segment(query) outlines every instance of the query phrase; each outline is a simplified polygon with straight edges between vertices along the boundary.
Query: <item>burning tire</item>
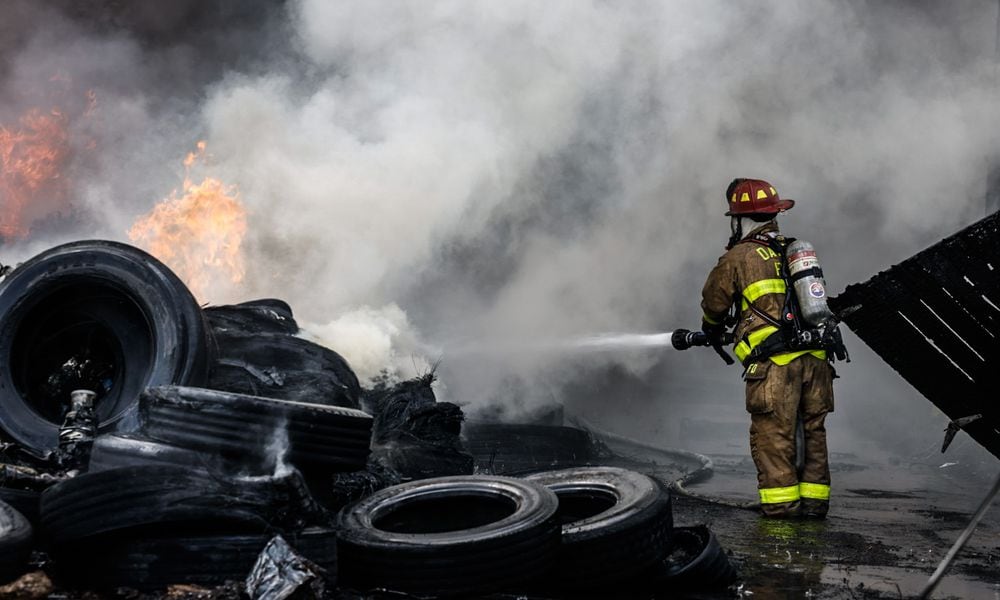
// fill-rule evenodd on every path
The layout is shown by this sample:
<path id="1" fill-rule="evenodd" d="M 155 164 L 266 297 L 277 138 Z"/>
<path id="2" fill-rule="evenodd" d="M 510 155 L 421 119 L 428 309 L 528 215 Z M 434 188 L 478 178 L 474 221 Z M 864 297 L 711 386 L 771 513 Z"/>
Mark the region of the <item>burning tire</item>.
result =
<path id="1" fill-rule="evenodd" d="M 615 582 L 635 577 L 660 560 L 670 543 L 672 527 L 672 505 L 668 490 L 659 482 L 643 474 L 615 467 L 584 467 L 536 474 L 524 479 L 544 486 L 554 492 L 559 500 L 559 518 L 562 524 L 562 542 L 557 570 L 566 586 L 573 588 Z"/>
<path id="2" fill-rule="evenodd" d="M 23 515 L 4 502 L 0 502 L 0 584 L 9 582 L 22 574 L 29 557 L 32 545 L 32 527 Z"/>
<path id="3" fill-rule="evenodd" d="M 181 535 L 186 525 L 198 524 L 202 529 L 255 530 L 269 526 L 279 526 L 294 508 L 295 500 L 289 487 L 277 479 L 231 479 L 188 468 L 137 466 L 85 474 L 56 484 L 42 493 L 40 509 L 40 528 L 46 539 L 56 548 L 87 538 L 142 527 L 147 534 L 165 526 Z"/>
<path id="4" fill-rule="evenodd" d="M 372 421 L 371 416 L 359 410 L 334 406 L 271 399 L 197 388 L 168 387 L 150 389 L 140 397 L 140 410 L 144 432 L 151 437 L 185 448 L 218 453 L 237 460 L 253 460 L 263 469 L 272 468 L 276 457 L 287 446 L 287 460 L 304 471 L 352 471 L 364 468 L 369 451 Z"/>
<path id="5" fill-rule="evenodd" d="M 726 587 L 737 579 L 737 574 L 714 534 L 705 525 L 690 527 L 678 527 L 673 530 L 673 542 L 670 552 L 651 574 L 660 589 L 690 588 L 695 589 L 720 589 Z"/>
<path id="6" fill-rule="evenodd" d="M 563 467 L 589 464 L 595 457 L 595 448 L 589 433 L 577 428 L 560 426 L 488 423 L 468 423 L 463 431 L 468 451 L 475 457 L 477 467 L 483 471 L 499 474 L 525 473 Z"/>
<path id="7" fill-rule="evenodd" d="M 210 359 L 208 331 L 198 304 L 183 283 L 164 265 L 138 248 L 109 241 L 80 241 L 49 249 L 15 268 L 0 285 L 0 387 L 0 426 L 14 441 L 40 454 L 57 446 L 58 429 L 72 389 L 84 388 L 98 392 L 96 411 L 101 431 L 128 430 L 136 425 L 130 417 L 139 394 L 145 387 L 168 384 L 201 385 L 206 381 Z"/>
<path id="8" fill-rule="evenodd" d="M 67 546 L 55 556 L 54 575 L 61 584 L 89 589 L 110 590 L 125 587 L 145 592 L 160 590 L 175 584 L 190 584 L 215 587 L 229 581 L 240 581 L 251 571 L 259 554 L 273 535 L 269 533 L 240 535 L 228 534 L 198 534 L 168 537 L 158 536 L 138 538 L 117 537 L 85 541 L 79 547 Z M 336 549 L 336 532 L 327 528 L 308 528 L 299 533 L 284 537 L 302 555 L 332 575 L 337 572 Z"/>
<path id="9" fill-rule="evenodd" d="M 143 465 L 176 466 L 194 468 L 217 472 L 226 471 L 226 464 L 218 454 L 187 449 L 150 439 L 134 434 L 106 434 L 96 438 L 91 451 L 88 472 L 93 473 L 122 467 Z"/>
<path id="10" fill-rule="evenodd" d="M 359 591 L 378 587 L 407 592 L 446 595 L 462 595 L 514 587 L 543 575 L 552 568 L 561 533 L 555 518 L 558 502 L 554 493 L 530 482 L 496 476 L 458 477 L 429 479 L 406 483 L 382 490 L 341 511 L 338 518 L 340 577 L 345 585 Z"/>

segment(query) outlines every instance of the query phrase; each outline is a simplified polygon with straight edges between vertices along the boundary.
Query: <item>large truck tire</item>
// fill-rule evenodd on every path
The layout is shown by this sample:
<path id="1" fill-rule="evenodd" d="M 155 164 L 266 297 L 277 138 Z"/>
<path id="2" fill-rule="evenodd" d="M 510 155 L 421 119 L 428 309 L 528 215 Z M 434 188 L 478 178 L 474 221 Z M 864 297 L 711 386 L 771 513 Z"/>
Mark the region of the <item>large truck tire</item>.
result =
<path id="1" fill-rule="evenodd" d="M 254 467 L 267 468 L 283 452 L 286 460 L 308 475 L 320 472 L 348 472 L 363 469 L 367 461 L 371 437 L 372 417 L 364 412 L 356 409 L 251 396 L 198 388 L 167 386 L 146 390 L 140 401 L 140 411 L 145 435 L 185 448 L 219 453 L 234 460 L 256 461 Z"/>
<path id="2" fill-rule="evenodd" d="M 65 244 L 46 251 L 17 266 L 0 284 L 0 429 L 16 443 L 41 455 L 57 447 L 58 432 L 72 389 L 90 389 L 98 393 L 95 408 L 101 432 L 134 430 L 134 409 L 139 393 L 147 387 L 167 384 L 202 385 L 207 379 L 211 356 L 209 334 L 201 310 L 189 290 L 165 265 L 141 250 L 125 244 L 93 240 Z"/>
<path id="3" fill-rule="evenodd" d="M 32 527 L 24 516 L 5 502 L 0 502 L 0 584 L 5 584 L 17 578 L 23 573 L 31 552 L 33 535 Z"/>
<path id="4" fill-rule="evenodd" d="M 155 592 L 177 584 L 187 584 L 212 587 L 231 581 L 242 581 L 254 566 L 258 556 L 273 536 L 272 533 L 248 534 L 207 534 L 176 536 L 129 537 L 111 536 L 86 540 L 78 545 L 64 547 L 54 557 L 55 563 L 50 569 L 59 583 L 68 587 L 112 591 L 123 587 L 145 592 Z M 286 541 L 300 554 L 326 571 L 331 578 L 337 574 L 336 548 L 336 532 L 328 528 L 311 527 L 295 534 L 284 534 Z"/>
<path id="5" fill-rule="evenodd" d="M 673 520 L 671 497 L 666 487 L 655 479 L 637 472 L 615 467 L 582 467 L 529 475 L 524 479 L 546 487 L 555 493 L 559 500 L 559 518 L 562 525 L 562 541 L 557 567 L 557 586 L 576 589 L 634 579 L 662 558 L 670 544 Z"/>
<path id="6" fill-rule="evenodd" d="M 410 593 L 443 596 L 472 595 L 500 589 L 514 589 L 549 573 L 559 546 L 560 530 L 555 517 L 558 503 L 555 494 L 543 487 L 523 480 L 492 476 L 457 476 L 414 481 L 381 490 L 340 511 L 337 524 L 341 584 L 358 591 L 381 588 Z"/>
<path id="7" fill-rule="evenodd" d="M 40 530 L 46 542 L 55 549 L 85 538 L 142 528 L 147 536 L 163 530 L 178 536 L 193 529 L 203 531 L 255 531 L 271 526 L 280 526 L 294 507 L 293 491 L 272 478 L 228 478 L 191 468 L 142 465 L 84 474 L 51 486 L 42 493 L 40 505 Z"/>

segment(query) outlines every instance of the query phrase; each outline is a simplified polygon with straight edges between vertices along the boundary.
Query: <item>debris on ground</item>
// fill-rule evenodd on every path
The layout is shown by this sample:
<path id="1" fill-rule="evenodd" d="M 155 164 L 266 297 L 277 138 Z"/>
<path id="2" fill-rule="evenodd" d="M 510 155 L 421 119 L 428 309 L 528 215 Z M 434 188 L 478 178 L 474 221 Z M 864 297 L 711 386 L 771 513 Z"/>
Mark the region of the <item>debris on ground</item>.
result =
<path id="1" fill-rule="evenodd" d="M 271 539 L 262 551 L 245 582 L 246 594 L 253 600 L 284 600 L 294 595 L 297 599 L 306 600 L 323 598 L 325 594 L 325 581 L 330 575 L 323 569 L 297 553 L 281 536 L 277 535 Z"/>

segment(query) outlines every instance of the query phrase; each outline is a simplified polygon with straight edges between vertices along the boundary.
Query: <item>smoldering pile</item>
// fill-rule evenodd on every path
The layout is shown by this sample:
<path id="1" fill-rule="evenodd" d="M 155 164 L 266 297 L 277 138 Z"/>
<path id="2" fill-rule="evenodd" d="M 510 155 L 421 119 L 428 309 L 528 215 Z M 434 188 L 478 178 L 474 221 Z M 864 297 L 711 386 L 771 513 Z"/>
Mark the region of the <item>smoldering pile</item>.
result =
<path id="1" fill-rule="evenodd" d="M 670 494 L 663 482 L 627 469 L 599 466 L 597 447 L 585 431 L 561 426 L 478 424 L 464 431 L 461 407 L 434 398 L 434 373 L 363 389 L 347 361 L 335 351 L 302 338 L 289 304 L 274 298 L 202 309 L 172 272 L 154 258 L 128 245 L 95 241 L 57 246 L 16 267 L 0 284 L 0 360 L 12 366 L 0 375 L 0 427 L 5 437 L 0 509 L 0 578 L 10 582 L 34 565 L 70 594 L 128 589 L 158 593 L 178 583 L 216 589 L 206 594 L 248 593 L 252 598 L 321 597 L 381 588 L 436 596 L 511 590 L 549 596 L 613 586 L 652 590 L 688 584 L 725 586 L 736 576 L 708 529 L 673 528 Z"/>

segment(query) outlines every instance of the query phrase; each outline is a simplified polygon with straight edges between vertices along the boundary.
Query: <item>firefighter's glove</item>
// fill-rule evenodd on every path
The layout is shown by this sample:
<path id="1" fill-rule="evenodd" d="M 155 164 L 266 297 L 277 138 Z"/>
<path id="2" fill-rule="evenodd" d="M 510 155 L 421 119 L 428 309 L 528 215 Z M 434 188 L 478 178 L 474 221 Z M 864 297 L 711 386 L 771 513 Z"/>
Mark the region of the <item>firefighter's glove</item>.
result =
<path id="1" fill-rule="evenodd" d="M 711 346 L 719 346 L 724 345 L 724 336 L 726 332 L 726 326 L 722 323 L 714 324 L 704 320 L 702 322 L 702 330 L 706 335 Z"/>

